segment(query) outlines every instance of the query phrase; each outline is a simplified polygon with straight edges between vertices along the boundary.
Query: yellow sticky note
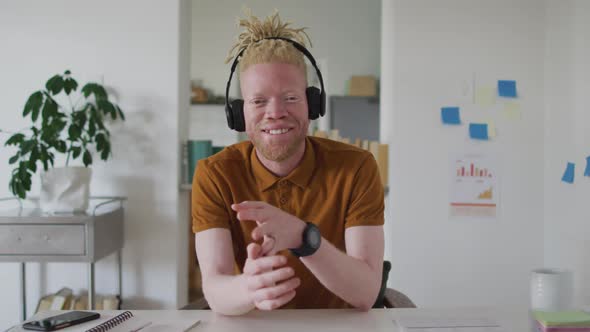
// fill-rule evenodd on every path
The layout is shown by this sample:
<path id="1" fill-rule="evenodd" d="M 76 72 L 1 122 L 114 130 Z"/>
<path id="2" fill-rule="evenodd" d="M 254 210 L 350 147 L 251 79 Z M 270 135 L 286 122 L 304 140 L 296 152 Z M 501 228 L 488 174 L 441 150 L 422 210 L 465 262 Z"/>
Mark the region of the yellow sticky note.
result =
<path id="1" fill-rule="evenodd" d="M 518 102 L 512 101 L 505 103 L 503 113 L 505 118 L 515 121 L 516 120 L 520 120 L 521 116 L 520 106 Z"/>
<path id="2" fill-rule="evenodd" d="M 496 91 L 494 87 L 487 86 L 483 86 L 476 89 L 475 94 L 475 102 L 477 105 L 484 106 L 490 106 L 495 104 L 495 93 Z"/>
<path id="3" fill-rule="evenodd" d="M 488 137 L 492 138 L 496 137 L 497 134 L 496 131 L 495 121 L 491 119 L 489 119 L 486 121 L 488 128 Z"/>

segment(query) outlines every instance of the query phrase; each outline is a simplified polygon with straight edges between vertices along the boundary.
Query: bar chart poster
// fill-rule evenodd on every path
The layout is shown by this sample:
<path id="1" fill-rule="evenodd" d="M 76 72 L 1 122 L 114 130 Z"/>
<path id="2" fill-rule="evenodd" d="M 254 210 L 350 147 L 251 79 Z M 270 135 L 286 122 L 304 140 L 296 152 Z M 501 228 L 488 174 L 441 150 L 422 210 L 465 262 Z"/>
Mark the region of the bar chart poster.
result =
<path id="1" fill-rule="evenodd" d="M 462 217 L 496 217 L 497 207 L 499 200 L 499 195 L 498 180 L 499 176 L 495 161 L 489 156 L 469 154 L 464 154 L 451 157 L 451 166 L 452 178 L 451 176 L 450 212 L 451 216 Z"/>

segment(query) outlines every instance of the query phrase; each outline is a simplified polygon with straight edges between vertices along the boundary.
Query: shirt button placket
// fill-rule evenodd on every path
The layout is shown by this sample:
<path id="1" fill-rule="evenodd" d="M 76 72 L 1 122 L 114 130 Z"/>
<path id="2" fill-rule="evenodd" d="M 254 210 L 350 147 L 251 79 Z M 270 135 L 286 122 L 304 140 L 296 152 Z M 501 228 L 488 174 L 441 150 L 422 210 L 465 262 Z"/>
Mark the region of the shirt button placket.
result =
<path id="1" fill-rule="evenodd" d="M 287 194 L 288 188 L 288 184 L 286 181 L 282 181 L 280 182 L 279 183 L 279 190 L 280 200 L 281 207 L 285 207 L 285 206 L 288 202 L 288 192 Z"/>

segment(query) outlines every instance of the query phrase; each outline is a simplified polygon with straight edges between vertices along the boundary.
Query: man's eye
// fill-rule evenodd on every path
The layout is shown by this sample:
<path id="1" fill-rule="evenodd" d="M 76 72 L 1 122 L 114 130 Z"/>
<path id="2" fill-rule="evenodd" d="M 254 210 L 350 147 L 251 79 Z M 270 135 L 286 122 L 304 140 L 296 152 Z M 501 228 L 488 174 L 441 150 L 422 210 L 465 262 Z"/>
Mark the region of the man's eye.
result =
<path id="1" fill-rule="evenodd" d="M 300 99 L 296 96 L 288 96 L 287 98 L 286 96 L 286 101 L 289 102 L 295 102 L 299 100 Z"/>
<path id="2" fill-rule="evenodd" d="M 256 99 L 251 102 L 255 105 L 263 105 L 265 102 L 265 100 L 261 99 Z"/>

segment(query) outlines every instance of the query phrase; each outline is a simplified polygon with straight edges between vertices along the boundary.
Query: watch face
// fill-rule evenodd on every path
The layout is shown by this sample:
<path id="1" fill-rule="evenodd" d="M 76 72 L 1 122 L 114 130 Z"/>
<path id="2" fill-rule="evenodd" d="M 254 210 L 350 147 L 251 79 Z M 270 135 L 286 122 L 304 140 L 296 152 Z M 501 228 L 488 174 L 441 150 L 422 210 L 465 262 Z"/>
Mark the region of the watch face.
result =
<path id="1" fill-rule="evenodd" d="M 314 248 L 314 249 L 318 247 L 320 243 L 321 237 L 320 232 L 316 229 L 318 228 L 313 228 L 312 231 L 308 232 L 307 235 L 307 241 L 310 247 Z"/>

